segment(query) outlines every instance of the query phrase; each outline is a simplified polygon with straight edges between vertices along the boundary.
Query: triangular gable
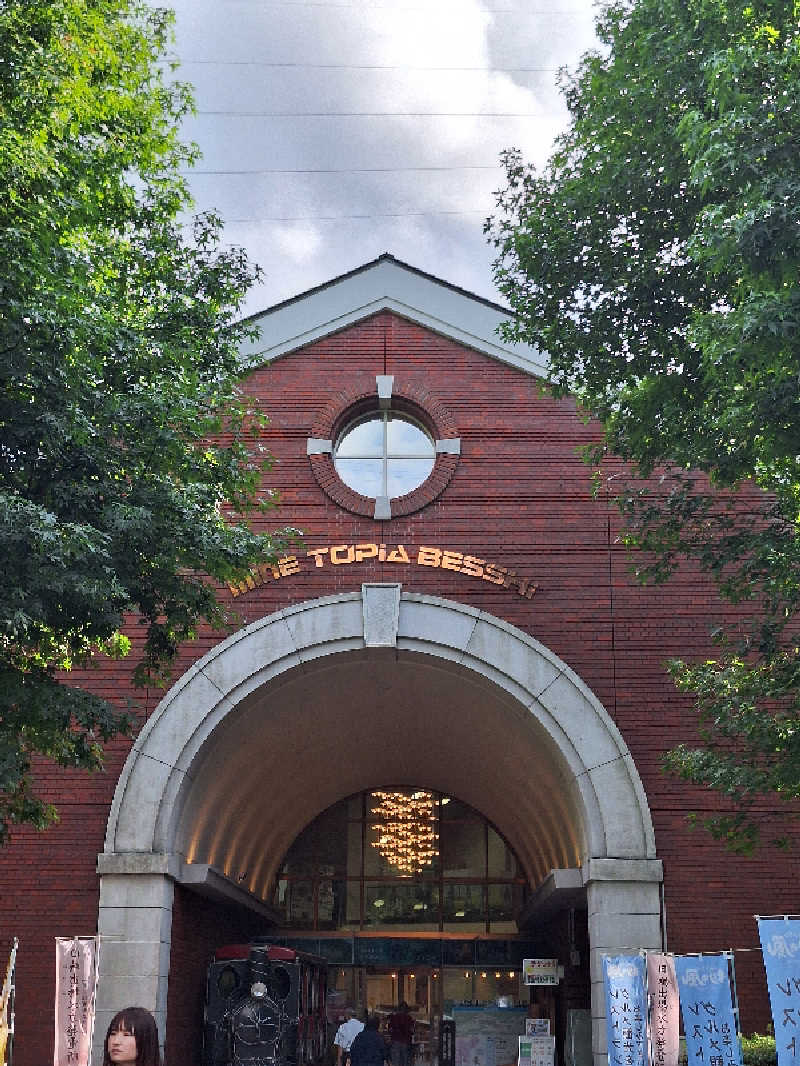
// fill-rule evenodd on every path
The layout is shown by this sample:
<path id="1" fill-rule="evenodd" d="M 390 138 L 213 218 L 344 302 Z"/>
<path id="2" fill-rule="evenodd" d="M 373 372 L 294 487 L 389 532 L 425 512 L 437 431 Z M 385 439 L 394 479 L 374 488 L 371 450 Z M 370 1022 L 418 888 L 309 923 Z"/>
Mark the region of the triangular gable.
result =
<path id="1" fill-rule="evenodd" d="M 508 310 L 399 261 L 388 253 L 371 262 L 251 317 L 248 322 L 259 327 L 260 338 L 243 345 L 242 355 L 248 365 L 255 366 L 274 361 L 286 354 L 383 310 L 388 310 L 509 365 L 539 377 L 547 376 L 547 358 L 536 348 L 523 344 L 508 344 L 498 335 L 498 326 L 512 316 Z"/>

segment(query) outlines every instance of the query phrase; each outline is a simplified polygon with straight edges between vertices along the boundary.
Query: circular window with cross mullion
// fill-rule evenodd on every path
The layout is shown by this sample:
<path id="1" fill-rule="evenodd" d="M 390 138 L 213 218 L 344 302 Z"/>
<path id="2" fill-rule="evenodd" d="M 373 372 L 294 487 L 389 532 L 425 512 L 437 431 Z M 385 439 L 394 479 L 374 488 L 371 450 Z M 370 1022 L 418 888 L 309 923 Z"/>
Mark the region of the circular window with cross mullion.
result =
<path id="1" fill-rule="evenodd" d="M 369 413 L 347 425 L 338 437 L 333 456 L 335 469 L 344 484 L 363 496 L 376 499 L 382 497 L 395 498 L 411 492 L 422 484 L 429 476 L 433 468 L 436 456 L 434 441 L 422 425 L 407 415 L 389 410 Z"/>

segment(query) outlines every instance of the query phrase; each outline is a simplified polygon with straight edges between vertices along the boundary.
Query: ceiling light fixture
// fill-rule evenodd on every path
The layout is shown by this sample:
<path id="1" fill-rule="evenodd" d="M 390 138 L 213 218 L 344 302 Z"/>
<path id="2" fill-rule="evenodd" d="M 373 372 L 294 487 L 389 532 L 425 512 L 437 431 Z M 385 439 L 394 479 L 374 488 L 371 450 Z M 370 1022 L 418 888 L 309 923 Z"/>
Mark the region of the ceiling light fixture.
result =
<path id="1" fill-rule="evenodd" d="M 419 873 L 438 856 L 438 837 L 436 823 L 436 804 L 432 794 L 424 791 L 407 792 L 403 791 L 376 791 L 371 794 L 378 801 L 371 811 L 376 821 L 370 826 L 378 835 L 373 845 L 384 859 L 404 876 L 412 876 Z"/>

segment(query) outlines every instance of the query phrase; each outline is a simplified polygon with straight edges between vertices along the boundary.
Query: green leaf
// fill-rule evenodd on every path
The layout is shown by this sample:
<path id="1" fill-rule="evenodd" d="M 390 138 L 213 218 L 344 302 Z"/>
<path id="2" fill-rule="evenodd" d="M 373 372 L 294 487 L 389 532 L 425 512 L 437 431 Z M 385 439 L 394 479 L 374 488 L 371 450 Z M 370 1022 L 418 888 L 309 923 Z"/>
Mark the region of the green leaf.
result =
<path id="1" fill-rule="evenodd" d="M 241 250 L 220 245 L 221 220 L 212 215 L 198 216 L 187 230 L 183 221 L 191 202 L 183 174 L 198 153 L 180 140 L 181 119 L 193 108 L 191 94 L 164 62 L 170 43 L 172 15 L 135 0 L 11 0 L 0 7 L 0 330 L 0 547 L 5 565 L 0 593 L 0 838 L 17 822 L 51 825 L 56 813 L 37 796 L 30 769 L 36 753 L 78 770 L 101 769 L 103 742 L 134 727 L 126 711 L 57 680 L 58 672 L 88 667 L 100 657 L 124 658 L 134 646 L 124 627 L 137 615 L 137 681 L 165 683 L 178 648 L 204 621 L 219 628 L 229 622 L 216 589 L 281 552 L 284 536 L 266 532 L 261 513 L 274 504 L 263 482 L 272 460 L 259 444 L 264 414 L 242 391 L 239 350 L 253 329 L 239 319 L 242 300 L 257 274 Z M 254 513 L 253 527 L 224 515 Z"/>
<path id="2" fill-rule="evenodd" d="M 748 607 L 710 622 L 721 653 L 717 662 L 671 667 L 678 689 L 696 697 L 699 744 L 676 747 L 664 760 L 669 771 L 722 794 L 730 810 L 703 823 L 733 850 L 751 851 L 760 839 L 758 826 L 795 815 L 785 801 L 800 796 L 798 653 L 793 640 L 800 593 L 800 154 L 800 107 L 800 22 L 795 0 L 744 4 L 736 0 L 621 0 L 604 6 L 596 23 L 603 52 L 588 53 L 561 85 L 572 120 L 545 167 L 536 172 L 515 150 L 505 153 L 506 187 L 497 194 L 497 212 L 485 227 L 497 253 L 494 278 L 515 313 L 505 337 L 535 345 L 550 355 L 550 387 L 556 395 L 569 394 L 602 424 L 603 440 L 584 452 L 603 474 L 603 456 L 616 454 L 627 463 L 597 497 L 616 492 L 635 577 L 642 583 L 666 581 L 687 562 L 710 575 L 723 599 Z"/>

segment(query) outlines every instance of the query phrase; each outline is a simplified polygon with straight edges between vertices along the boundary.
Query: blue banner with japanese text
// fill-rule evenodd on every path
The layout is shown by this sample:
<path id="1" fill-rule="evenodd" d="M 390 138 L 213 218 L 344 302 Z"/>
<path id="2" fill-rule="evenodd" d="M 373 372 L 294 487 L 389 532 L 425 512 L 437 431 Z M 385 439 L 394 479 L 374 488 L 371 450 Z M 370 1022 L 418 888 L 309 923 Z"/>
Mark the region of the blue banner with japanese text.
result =
<path id="1" fill-rule="evenodd" d="M 741 1066 L 741 1053 L 731 989 L 729 965 L 732 961 L 728 953 L 718 955 L 696 956 L 675 956 L 675 965 L 687 1050 L 687 1066 Z"/>
<path id="2" fill-rule="evenodd" d="M 645 959 L 641 956 L 604 956 L 603 961 L 603 971 L 606 1006 L 608 1056 L 609 1066 L 648 1066 L 647 1039 L 647 1004 Z"/>
<path id="3" fill-rule="evenodd" d="M 800 920 L 779 918 L 757 918 L 766 974 L 775 1035 L 778 1066 L 800 1066 Z"/>

